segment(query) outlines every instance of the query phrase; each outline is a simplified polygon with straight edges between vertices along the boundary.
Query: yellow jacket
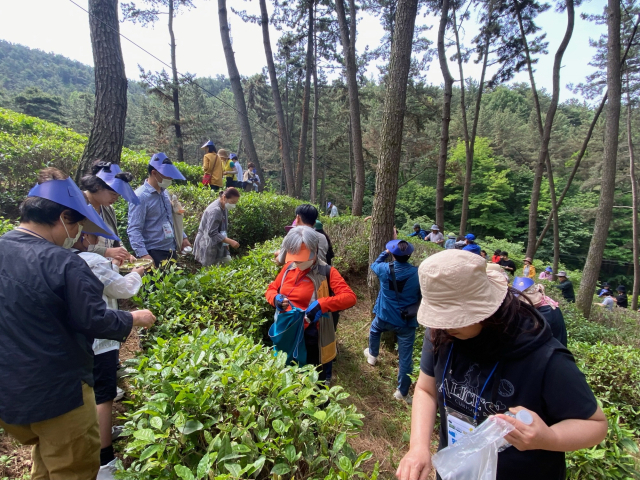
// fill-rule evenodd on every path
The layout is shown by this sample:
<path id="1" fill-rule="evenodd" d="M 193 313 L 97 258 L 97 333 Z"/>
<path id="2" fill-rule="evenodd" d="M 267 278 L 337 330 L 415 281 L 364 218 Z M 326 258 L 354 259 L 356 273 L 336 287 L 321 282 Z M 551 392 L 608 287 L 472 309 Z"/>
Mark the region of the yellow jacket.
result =
<path id="1" fill-rule="evenodd" d="M 529 267 L 528 276 L 525 272 L 526 265 L 523 269 L 522 276 L 534 279 L 535 281 L 536 271 L 535 266 L 531 265 Z"/>
<path id="2" fill-rule="evenodd" d="M 236 171 L 235 167 L 231 167 L 230 164 L 233 160 L 229 159 L 227 159 L 224 165 L 224 170 L 225 172 L 230 171 L 236 172 L 236 173 L 232 174 L 228 173 L 224 175 L 227 177 L 232 177 L 232 180 L 235 181 L 237 180 L 237 170 Z"/>
<path id="3" fill-rule="evenodd" d="M 211 152 L 204 155 L 203 162 L 203 168 L 204 174 L 208 174 L 211 175 L 211 185 L 222 187 L 223 185 L 223 165 L 221 160 L 216 153 Z"/>

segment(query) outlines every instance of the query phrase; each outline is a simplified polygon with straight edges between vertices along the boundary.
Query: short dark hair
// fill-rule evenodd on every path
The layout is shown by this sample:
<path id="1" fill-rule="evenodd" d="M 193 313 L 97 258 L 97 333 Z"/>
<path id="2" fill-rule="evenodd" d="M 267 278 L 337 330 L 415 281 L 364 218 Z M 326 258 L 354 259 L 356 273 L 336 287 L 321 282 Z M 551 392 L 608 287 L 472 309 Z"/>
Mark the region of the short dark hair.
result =
<path id="1" fill-rule="evenodd" d="M 509 254 L 507 253 L 509 252 L 503 251 L 501 252 L 501 256 L 507 256 L 507 258 Z"/>
<path id="2" fill-rule="evenodd" d="M 481 253 L 485 253 L 483 254 L 487 255 L 487 252 L 485 250 L 481 250 Z"/>
<path id="3" fill-rule="evenodd" d="M 500 255 L 501 253 L 501 252 L 499 249 L 494 251 L 494 255 Z"/>
<path id="4" fill-rule="evenodd" d="M 217 153 L 217 149 L 216 148 L 214 145 L 209 145 L 208 148 L 208 152 L 211 153 Z"/>
<path id="5" fill-rule="evenodd" d="M 152 166 L 149 164 L 147 166 L 148 175 L 150 176 L 154 170 L 155 171 L 157 170 Z"/>
<path id="6" fill-rule="evenodd" d="M 318 211 L 314 205 L 308 204 L 304 204 L 298 206 L 295 211 L 295 214 L 300 217 L 302 221 L 305 225 L 309 225 L 314 226 L 316 221 L 318 217 Z"/>
<path id="7" fill-rule="evenodd" d="M 223 196 L 227 199 L 236 198 L 240 198 L 240 192 L 234 187 L 230 187 L 225 190 L 220 192 L 220 196 L 222 197 Z"/>
<path id="8" fill-rule="evenodd" d="M 21 222 L 41 224 L 53 226 L 64 212 L 66 219 L 73 223 L 77 223 L 86 217 L 75 210 L 69 208 L 56 202 L 40 197 L 27 197 L 22 203 L 19 208 Z M 38 185 L 53 180 L 66 180 L 68 176 L 56 168 L 50 167 L 40 171 L 38 175 Z"/>
<path id="9" fill-rule="evenodd" d="M 253 162 L 249 162 L 247 166 L 249 168 L 255 168 L 255 164 Z"/>

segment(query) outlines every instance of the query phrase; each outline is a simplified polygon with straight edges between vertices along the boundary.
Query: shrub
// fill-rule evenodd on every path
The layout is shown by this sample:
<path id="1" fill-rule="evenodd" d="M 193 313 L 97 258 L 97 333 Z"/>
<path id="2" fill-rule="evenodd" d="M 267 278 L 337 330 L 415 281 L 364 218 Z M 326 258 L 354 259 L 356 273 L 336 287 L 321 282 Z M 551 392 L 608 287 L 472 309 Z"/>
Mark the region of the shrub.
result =
<path id="1" fill-rule="evenodd" d="M 128 413 L 124 434 L 131 439 L 125 448 L 126 455 L 134 459 L 122 478 L 141 480 L 147 479 L 260 478 L 323 478 L 327 479 L 376 478 L 377 473 L 370 477 L 363 473 L 359 466 L 371 457 L 370 453 L 356 454 L 347 442 L 348 437 L 357 433 L 362 417 L 353 406 L 342 406 L 339 401 L 349 396 L 339 386 L 328 390 L 318 385 L 318 372 L 310 367 L 285 367 L 286 356 L 276 355 L 244 336 L 209 329 L 166 340 L 160 338 L 147 354 L 133 361 L 137 372 L 132 379 L 133 411 Z"/>
<path id="2" fill-rule="evenodd" d="M 0 216 L 0 236 L 9 231 L 13 230 L 15 226 L 15 224 L 9 220 L 4 218 L 5 217 Z"/>
<path id="3" fill-rule="evenodd" d="M 71 130 L 37 118 L 0 108 L 0 210 L 6 215 L 13 217 L 17 216 L 17 208 L 36 181 L 37 172 L 43 168 L 53 166 L 72 176 L 83 153 L 87 138 Z M 124 147 L 121 158 L 121 168 L 134 174 L 134 186 L 143 182 L 147 175 L 146 169 L 150 156 L 144 152 L 134 152 Z M 203 170 L 198 166 L 193 166 L 176 161 L 176 165 L 190 182 L 200 182 Z"/>
<path id="4" fill-rule="evenodd" d="M 369 243 L 371 226 L 370 222 L 361 217 L 345 216 L 333 217 L 335 218 L 322 217 L 323 228 L 331 240 L 335 256 L 331 264 L 340 271 L 342 275 L 356 273 L 368 267 L 369 255 Z"/>
<path id="5" fill-rule="evenodd" d="M 605 407 L 614 407 L 618 409 L 623 420 L 634 429 L 636 433 L 640 433 L 640 418 L 638 414 L 640 410 L 640 350 L 633 347 L 621 345 L 612 345 L 601 342 L 590 344 L 578 342 L 571 342 L 570 348 L 576 359 L 577 366 L 584 374 L 593 391 Z"/>
<path id="6" fill-rule="evenodd" d="M 247 255 L 235 259 L 227 265 L 204 268 L 193 275 L 173 265 L 165 271 L 157 271 L 143 277 L 143 287 L 133 300 L 141 307 L 150 309 L 157 313 L 157 322 L 150 331 L 152 337 L 167 337 L 184 334 L 197 328 L 213 325 L 222 326 L 228 329 L 235 329 L 257 338 L 261 336 L 260 326 L 273 317 L 274 308 L 269 305 L 264 296 L 267 286 L 276 276 L 280 268 L 273 260 L 273 252 L 280 243 L 280 239 L 266 243 L 253 250 Z"/>

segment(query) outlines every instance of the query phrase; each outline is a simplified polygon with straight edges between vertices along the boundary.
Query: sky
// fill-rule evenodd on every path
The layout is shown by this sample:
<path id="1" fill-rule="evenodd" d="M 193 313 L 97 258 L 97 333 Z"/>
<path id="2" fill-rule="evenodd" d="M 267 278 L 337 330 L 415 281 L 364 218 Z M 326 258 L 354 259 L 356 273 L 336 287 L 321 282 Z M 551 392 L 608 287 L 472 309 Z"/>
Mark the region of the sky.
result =
<path id="1" fill-rule="evenodd" d="M 69 0 L 0 0 L 0 39 L 62 55 L 89 65 L 93 65 L 88 19 L 88 15 Z M 176 37 L 178 70 L 202 76 L 228 75 L 219 32 L 217 0 L 196 0 L 197 8 L 179 15 L 173 23 Z M 597 26 L 580 18 L 581 13 L 602 13 L 606 0 L 591 0 L 576 9 L 576 21 L 573 36 L 563 58 L 560 101 L 579 96 L 571 92 L 565 85 L 584 82 L 586 76 L 594 70 L 588 64 L 594 54 L 589 45 L 589 38 L 597 38 L 606 31 L 606 26 Z M 266 64 L 262 41 L 261 27 L 256 24 L 244 23 L 229 7 L 259 15 L 258 1 L 227 0 L 228 14 L 237 65 L 241 75 L 248 76 L 260 72 Z M 536 68 L 536 85 L 551 91 L 551 73 L 555 51 L 562 39 L 566 26 L 566 14 L 559 14 L 551 10 L 540 16 L 538 23 L 547 34 L 550 54 L 541 58 Z M 144 27 L 126 22 L 121 24 L 121 33 L 168 64 L 170 59 L 169 38 L 165 18 L 153 27 Z M 138 79 L 138 64 L 146 70 L 161 70 L 163 65 L 123 38 L 122 45 L 127 77 Z M 372 49 L 378 45 L 383 32 L 378 19 L 365 13 L 359 16 L 357 48 L 360 53 L 368 46 Z M 426 73 L 428 83 L 441 84 L 442 76 L 436 58 Z M 420 16 L 416 22 L 434 26 L 426 35 L 435 44 L 437 33 L 437 19 Z M 479 78 L 480 66 L 470 62 L 465 68 L 465 76 Z M 478 29 L 472 21 L 465 33 L 467 40 L 473 37 Z M 275 51 L 278 33 L 271 27 L 272 46 Z M 528 73 L 522 72 L 513 80 L 528 82 Z M 376 77 L 379 70 L 372 63 L 367 73 Z M 457 66 L 450 62 L 450 70 L 457 80 Z M 86 9 L 89 0 L 73 0 Z"/>

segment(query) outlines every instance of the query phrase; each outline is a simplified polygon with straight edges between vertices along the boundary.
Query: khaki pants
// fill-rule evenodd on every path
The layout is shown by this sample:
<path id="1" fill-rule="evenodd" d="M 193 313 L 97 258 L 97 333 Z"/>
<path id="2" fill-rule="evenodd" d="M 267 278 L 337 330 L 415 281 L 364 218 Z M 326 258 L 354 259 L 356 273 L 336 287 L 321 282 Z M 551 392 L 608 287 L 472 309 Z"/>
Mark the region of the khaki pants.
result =
<path id="1" fill-rule="evenodd" d="M 33 445 L 31 480 L 95 480 L 100 467 L 100 442 L 95 400 L 93 389 L 83 383 L 82 388 L 84 405 L 57 417 L 47 420 L 26 425 L 7 424 L 0 420 L 0 427 L 24 445 Z"/>

